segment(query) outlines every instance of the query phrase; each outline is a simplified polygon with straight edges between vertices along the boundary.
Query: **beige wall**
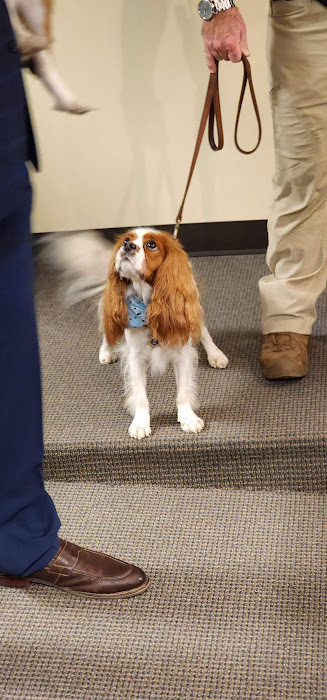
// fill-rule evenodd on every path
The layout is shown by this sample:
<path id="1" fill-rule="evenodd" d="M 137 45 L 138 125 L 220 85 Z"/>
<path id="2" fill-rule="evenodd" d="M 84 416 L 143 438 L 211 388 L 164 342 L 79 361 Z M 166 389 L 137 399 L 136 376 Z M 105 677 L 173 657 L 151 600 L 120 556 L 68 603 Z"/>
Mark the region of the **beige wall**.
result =
<path id="1" fill-rule="evenodd" d="M 170 223 L 174 220 L 185 184 L 203 104 L 208 76 L 200 33 L 201 21 L 197 14 L 197 0 L 56 0 L 54 18 L 55 54 L 59 70 L 78 97 L 98 109 L 81 118 L 52 111 L 52 100 L 43 87 L 33 76 L 27 74 L 26 79 L 42 160 L 42 172 L 35 177 L 34 231 L 42 231 Z M 222 104 L 225 129 L 225 150 L 215 155 L 206 142 L 203 146 L 185 208 L 184 221 L 195 222 L 267 218 L 271 188 L 272 144 L 265 57 L 265 41 L 267 4 L 261 0 L 243 0 L 240 7 L 247 22 L 252 67 L 264 128 L 262 146 L 253 156 L 243 156 L 236 151 L 233 142 L 233 124 L 242 72 L 241 66 L 226 64 L 222 66 Z M 255 120 L 248 111 L 241 124 L 241 142 L 250 146 L 255 140 Z"/>

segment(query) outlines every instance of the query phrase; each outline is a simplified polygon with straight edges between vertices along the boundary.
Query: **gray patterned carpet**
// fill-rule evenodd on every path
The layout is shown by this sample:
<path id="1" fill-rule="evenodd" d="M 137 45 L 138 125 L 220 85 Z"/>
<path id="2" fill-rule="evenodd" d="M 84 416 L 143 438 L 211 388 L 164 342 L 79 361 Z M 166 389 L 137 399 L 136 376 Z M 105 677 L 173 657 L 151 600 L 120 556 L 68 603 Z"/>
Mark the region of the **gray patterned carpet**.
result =
<path id="1" fill-rule="evenodd" d="M 184 485 L 202 487 L 211 486 L 326 491 L 326 458 L 327 436 L 326 411 L 326 294 L 320 299 L 318 320 L 312 345 L 310 375 L 303 380 L 290 382 L 267 382 L 261 375 L 258 358 L 260 350 L 260 311 L 257 282 L 266 269 L 263 255 L 193 258 L 193 265 L 201 289 L 208 327 L 217 343 L 228 356 L 230 363 L 226 370 L 211 369 L 201 348 L 198 372 L 199 396 L 199 413 L 205 422 L 205 430 L 196 436 L 184 434 L 176 422 L 174 381 L 170 374 L 149 381 L 149 395 L 152 414 L 152 435 L 139 443 L 128 436 L 130 418 L 125 409 L 120 365 L 101 366 L 98 362 L 99 337 L 95 301 L 85 302 L 66 310 L 60 302 L 55 279 L 45 267 L 38 270 L 37 293 L 43 365 L 46 457 L 45 472 L 49 479 L 87 480 Z"/>
<path id="2" fill-rule="evenodd" d="M 102 367 L 97 363 L 98 338 L 95 302 L 82 303 L 68 311 L 61 305 L 54 277 L 46 269 L 38 269 L 37 296 L 43 370 L 47 488 L 55 500 L 62 522 L 61 536 L 141 565 L 151 577 L 151 586 L 142 597 L 107 603 L 78 598 L 36 585 L 24 591 L 0 589 L 0 700 L 326 700 L 326 470 L 326 295 L 320 301 L 309 377 L 296 383 L 268 383 L 261 377 L 258 362 L 260 343 L 260 319 L 257 281 L 265 269 L 263 256 L 194 259 L 194 268 L 202 288 L 208 326 L 231 363 L 225 372 L 209 368 L 200 350 L 199 377 L 200 413 L 207 427 L 198 437 L 184 435 L 175 421 L 173 377 L 150 383 L 153 435 L 139 444 L 127 436 L 129 418 L 124 408 L 119 366 Z"/>
<path id="3" fill-rule="evenodd" d="M 134 599 L 108 603 L 86 600 L 37 586 L 24 591 L 1 590 L 0 698 L 7 700 L 327 700 L 325 623 L 326 577 L 325 498 L 322 494 L 181 488 L 145 485 L 75 484 L 52 482 L 47 485 L 56 502 L 63 523 L 62 534 L 85 545 L 105 550 L 143 566 L 151 577 L 152 585 L 144 595 Z"/>

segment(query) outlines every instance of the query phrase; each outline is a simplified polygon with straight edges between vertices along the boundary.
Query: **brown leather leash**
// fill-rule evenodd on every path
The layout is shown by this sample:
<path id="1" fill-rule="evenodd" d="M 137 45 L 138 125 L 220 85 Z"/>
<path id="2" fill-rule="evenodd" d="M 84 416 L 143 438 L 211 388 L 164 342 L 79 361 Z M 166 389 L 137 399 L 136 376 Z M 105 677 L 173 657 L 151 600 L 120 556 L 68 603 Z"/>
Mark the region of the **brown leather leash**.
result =
<path id="1" fill-rule="evenodd" d="M 254 153 L 257 149 L 260 143 L 262 134 L 262 129 L 260 116 L 254 88 L 250 64 L 247 58 L 243 55 L 242 60 L 244 73 L 236 117 L 234 133 L 234 142 L 238 151 L 246 155 Z M 209 82 L 202 115 L 192 160 L 185 190 L 181 205 L 178 212 L 173 237 L 177 239 L 179 227 L 181 223 L 184 205 L 198 156 L 208 118 L 209 118 L 208 133 L 208 137 L 210 146 L 214 151 L 218 151 L 222 149 L 224 145 L 224 138 L 220 103 L 219 82 L 219 62 L 217 62 L 217 71 L 210 74 Z M 258 125 L 258 139 L 254 148 L 250 150 L 245 150 L 240 147 L 238 139 L 238 130 L 240 117 L 247 83 L 249 84 L 252 102 Z M 214 128 L 215 120 L 217 129 L 218 142 L 215 141 Z"/>

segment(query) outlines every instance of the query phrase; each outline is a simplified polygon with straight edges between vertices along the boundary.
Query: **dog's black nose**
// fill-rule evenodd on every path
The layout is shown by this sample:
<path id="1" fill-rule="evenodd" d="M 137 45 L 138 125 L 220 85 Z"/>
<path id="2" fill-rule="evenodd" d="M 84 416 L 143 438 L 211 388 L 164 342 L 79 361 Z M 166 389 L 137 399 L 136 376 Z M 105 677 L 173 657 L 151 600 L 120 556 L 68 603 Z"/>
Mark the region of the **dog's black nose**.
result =
<path id="1" fill-rule="evenodd" d="M 136 245 L 132 242 L 134 241 L 126 240 L 125 239 L 123 246 L 123 248 L 125 252 L 129 252 L 136 249 Z"/>

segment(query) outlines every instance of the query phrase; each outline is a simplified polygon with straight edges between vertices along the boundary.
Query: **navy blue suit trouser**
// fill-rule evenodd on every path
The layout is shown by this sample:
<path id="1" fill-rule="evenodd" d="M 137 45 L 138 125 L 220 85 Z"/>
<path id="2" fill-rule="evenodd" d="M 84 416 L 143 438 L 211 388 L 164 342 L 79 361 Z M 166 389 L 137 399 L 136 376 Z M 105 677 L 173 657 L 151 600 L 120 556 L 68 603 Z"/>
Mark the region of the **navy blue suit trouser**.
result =
<path id="1" fill-rule="evenodd" d="M 53 503 L 43 484 L 42 466 L 43 454 L 41 390 L 39 355 L 33 297 L 33 265 L 30 235 L 31 186 L 27 183 L 17 194 L 17 203 L 14 211 L 0 221 L 0 572 L 13 575 L 24 576 L 47 565 L 59 548 L 58 530 L 60 522 Z"/>

